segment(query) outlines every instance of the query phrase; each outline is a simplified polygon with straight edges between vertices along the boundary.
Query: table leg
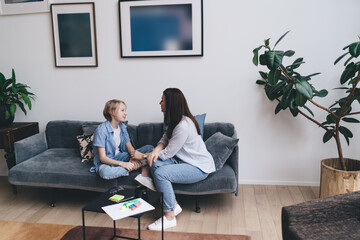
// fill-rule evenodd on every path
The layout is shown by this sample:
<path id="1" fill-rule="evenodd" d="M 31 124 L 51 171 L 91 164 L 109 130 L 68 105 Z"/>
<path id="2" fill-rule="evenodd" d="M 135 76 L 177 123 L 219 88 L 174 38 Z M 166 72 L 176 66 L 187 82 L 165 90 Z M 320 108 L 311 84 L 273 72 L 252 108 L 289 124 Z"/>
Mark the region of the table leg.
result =
<path id="1" fill-rule="evenodd" d="M 141 236 L 140 223 L 140 216 L 138 219 L 138 240 L 141 240 Z"/>
<path id="2" fill-rule="evenodd" d="M 85 240 L 85 220 L 84 213 L 84 209 L 82 209 L 82 217 L 83 231 L 83 240 Z"/>
<path id="3" fill-rule="evenodd" d="M 114 227 L 114 237 L 116 237 L 116 221 L 114 219 L 113 223 Z"/>

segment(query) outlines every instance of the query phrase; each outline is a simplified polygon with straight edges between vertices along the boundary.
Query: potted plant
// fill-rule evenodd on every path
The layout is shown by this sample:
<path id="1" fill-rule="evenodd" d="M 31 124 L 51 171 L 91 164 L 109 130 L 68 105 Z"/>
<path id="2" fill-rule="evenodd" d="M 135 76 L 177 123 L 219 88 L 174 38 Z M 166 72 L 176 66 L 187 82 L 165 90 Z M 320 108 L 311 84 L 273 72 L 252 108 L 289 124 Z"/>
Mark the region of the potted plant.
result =
<path id="1" fill-rule="evenodd" d="M 24 84 L 18 83 L 16 81 L 15 72 L 12 68 L 12 78 L 6 79 L 4 75 L 0 71 L 0 127 L 7 127 L 13 122 L 17 108 L 18 107 L 23 111 L 26 116 L 27 112 L 25 108 L 26 105 L 30 111 L 32 107 L 31 100 L 33 100 L 35 95 L 27 90 L 30 87 Z"/>
<path id="2" fill-rule="evenodd" d="M 336 59 L 334 65 L 347 56 L 344 66 L 345 67 L 340 78 L 341 87 L 335 88 L 340 91 L 344 91 L 344 97 L 335 100 L 333 104 L 329 107 L 325 107 L 319 104 L 315 100 L 316 97 L 322 98 L 327 96 L 328 92 L 326 89 L 318 90 L 309 82 L 311 78 L 321 73 L 316 73 L 308 75 L 303 75 L 298 72 L 298 68 L 304 63 L 303 58 L 298 58 L 287 66 L 283 66 L 283 59 L 294 55 L 295 51 L 291 50 L 283 51 L 274 49 L 277 45 L 288 33 L 287 31 L 275 44 L 273 48 L 270 47 L 270 39 L 265 39 L 264 44 L 253 50 L 253 63 L 257 66 L 259 64 L 267 67 L 267 71 L 259 71 L 262 79 L 255 82 L 258 84 L 264 86 L 265 93 L 269 100 L 274 100 L 278 101 L 275 111 L 276 114 L 283 110 L 289 109 L 291 113 L 294 117 L 301 115 L 323 129 L 324 129 L 323 142 L 325 143 L 334 138 L 336 143 L 338 155 L 338 158 L 325 159 L 321 161 L 320 197 L 329 196 L 352 191 L 360 190 L 360 161 L 344 158 L 341 143 L 341 135 L 345 140 L 349 146 L 349 140 L 354 136 L 348 128 L 344 126 L 344 123 L 359 123 L 360 121 L 354 117 L 360 113 L 353 110 L 352 105 L 357 102 L 360 103 L 360 90 L 357 86 L 360 80 L 360 61 L 356 61 L 360 54 L 360 41 L 350 44 L 342 49 L 346 52 Z M 312 111 L 308 106 L 309 105 L 319 108 L 328 113 L 325 121 L 320 122 L 316 120 Z"/>

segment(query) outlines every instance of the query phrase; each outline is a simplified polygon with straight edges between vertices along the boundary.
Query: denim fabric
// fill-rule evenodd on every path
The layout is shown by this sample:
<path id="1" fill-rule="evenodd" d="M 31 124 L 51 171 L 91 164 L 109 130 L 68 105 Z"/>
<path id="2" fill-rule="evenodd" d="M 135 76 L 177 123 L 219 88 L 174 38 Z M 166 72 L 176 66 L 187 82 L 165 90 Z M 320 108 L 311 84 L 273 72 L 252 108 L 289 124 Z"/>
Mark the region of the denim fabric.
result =
<path id="1" fill-rule="evenodd" d="M 186 163 L 175 157 L 163 161 L 159 159 L 152 164 L 151 171 L 158 191 L 163 192 L 164 196 L 164 211 L 167 212 L 173 211 L 175 206 L 176 200 L 175 194 L 173 188 L 172 183 L 183 184 L 189 184 L 198 182 L 207 178 L 208 174 L 196 167 L 187 163 Z"/>
<path id="2" fill-rule="evenodd" d="M 116 149 L 115 142 L 113 136 L 114 132 L 109 121 L 106 121 L 98 126 L 94 133 L 94 139 L 93 146 L 94 156 L 93 167 L 90 168 L 90 172 L 98 172 L 98 169 L 101 163 L 100 161 L 97 147 L 101 147 L 105 148 L 106 156 L 113 159 L 120 156 L 115 156 Z M 121 132 L 121 142 L 119 148 L 121 155 L 127 155 L 121 153 L 128 153 L 125 144 L 131 141 L 128 134 L 126 125 L 124 123 L 120 123 L 119 125 Z"/>
<path id="3" fill-rule="evenodd" d="M 98 173 L 101 178 L 109 180 L 110 179 L 114 179 L 123 176 L 128 176 L 130 172 L 126 169 L 120 166 L 104 164 L 100 164 L 99 168 L 98 169 Z M 123 152 L 118 154 L 112 159 L 119 161 L 128 162 L 130 159 L 130 154 L 127 152 Z M 154 147 L 150 145 L 146 145 L 136 150 L 142 153 L 148 153 L 152 151 Z"/>

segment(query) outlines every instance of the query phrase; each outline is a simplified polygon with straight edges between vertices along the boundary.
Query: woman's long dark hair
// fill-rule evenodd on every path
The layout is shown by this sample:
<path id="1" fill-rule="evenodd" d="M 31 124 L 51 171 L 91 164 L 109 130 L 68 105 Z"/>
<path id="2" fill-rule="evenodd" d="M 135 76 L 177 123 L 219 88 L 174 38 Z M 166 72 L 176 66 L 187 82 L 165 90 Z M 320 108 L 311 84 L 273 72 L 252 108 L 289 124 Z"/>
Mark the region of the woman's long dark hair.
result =
<path id="1" fill-rule="evenodd" d="M 188 117 L 192 120 L 195 125 L 198 134 L 200 135 L 200 129 L 198 124 L 194 117 L 191 113 L 188 106 L 186 99 L 183 93 L 179 89 L 175 88 L 167 88 L 163 93 L 165 97 L 165 104 L 166 108 L 164 116 L 164 121 L 167 126 L 166 134 L 169 139 L 171 138 L 174 129 L 178 124 L 181 120 L 183 116 L 187 116 Z"/>

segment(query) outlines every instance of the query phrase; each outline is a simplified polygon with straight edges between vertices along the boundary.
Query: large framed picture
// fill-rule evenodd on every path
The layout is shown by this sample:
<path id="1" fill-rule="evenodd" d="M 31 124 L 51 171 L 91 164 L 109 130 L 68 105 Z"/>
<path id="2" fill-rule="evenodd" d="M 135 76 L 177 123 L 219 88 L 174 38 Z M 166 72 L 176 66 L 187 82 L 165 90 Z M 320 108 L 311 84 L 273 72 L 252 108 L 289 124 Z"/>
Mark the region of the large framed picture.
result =
<path id="1" fill-rule="evenodd" d="M 15 14 L 23 14 L 41 12 L 49 12 L 49 4 L 48 0 L 0 0 L 1 12 L 2 15 Z"/>
<path id="2" fill-rule="evenodd" d="M 119 0 L 120 34 L 121 57 L 158 57 L 181 56 L 203 56 L 203 0 L 124 0 Z"/>
<path id="3" fill-rule="evenodd" d="M 95 16 L 95 6 L 93 2 L 85 3 L 51 4 L 51 9 L 53 33 L 55 57 L 55 67 L 98 67 L 96 35 Z"/>

